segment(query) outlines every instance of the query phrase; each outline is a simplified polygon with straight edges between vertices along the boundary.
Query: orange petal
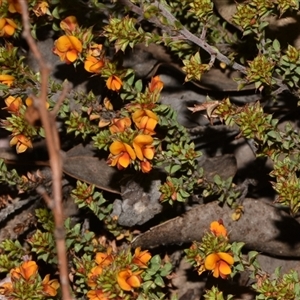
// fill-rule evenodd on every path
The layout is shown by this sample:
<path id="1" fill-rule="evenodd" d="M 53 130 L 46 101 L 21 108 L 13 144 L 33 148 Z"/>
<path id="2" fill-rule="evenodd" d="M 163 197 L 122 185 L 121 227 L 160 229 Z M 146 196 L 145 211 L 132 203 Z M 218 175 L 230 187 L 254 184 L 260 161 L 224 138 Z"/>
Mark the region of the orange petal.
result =
<path id="1" fill-rule="evenodd" d="M 157 124 L 158 123 L 157 120 L 150 118 L 149 119 L 147 123 L 145 128 L 144 126 L 144 128 L 149 130 L 152 131 L 153 131 Z"/>
<path id="2" fill-rule="evenodd" d="M 151 163 L 148 161 L 142 161 L 140 164 L 141 169 L 143 173 L 149 173 L 151 171 L 152 167 Z"/>
<path id="3" fill-rule="evenodd" d="M 71 50 L 66 53 L 66 57 L 69 62 L 74 62 L 78 57 L 78 52 L 74 49 L 75 50 Z"/>
<path id="4" fill-rule="evenodd" d="M 4 27 L 6 23 L 6 19 L 4 18 L 0 18 L 0 29 L 1 31 Z"/>
<path id="5" fill-rule="evenodd" d="M 124 168 L 127 168 L 130 163 L 130 158 L 127 152 L 124 153 L 124 154 L 120 156 L 118 161 L 119 165 L 120 165 Z"/>
<path id="6" fill-rule="evenodd" d="M 24 261 L 20 267 L 20 269 L 21 273 L 24 278 L 24 279 L 29 280 L 30 278 L 31 277 L 37 273 L 38 267 L 35 261 Z"/>
<path id="7" fill-rule="evenodd" d="M 220 271 L 218 267 L 218 266 L 214 268 L 213 271 L 213 275 L 216 279 L 217 278 L 220 276 Z"/>
<path id="8" fill-rule="evenodd" d="M 217 236 L 223 235 L 225 238 L 227 235 L 227 231 L 224 225 L 218 221 L 215 221 L 210 224 L 210 228 L 211 232 Z"/>
<path id="9" fill-rule="evenodd" d="M 13 81 L 15 79 L 14 76 L 6 74 L 1 74 L 0 77 L 0 81 Z"/>
<path id="10" fill-rule="evenodd" d="M 129 145 L 125 143 L 125 145 L 124 143 L 127 152 L 132 160 L 135 160 L 136 158 L 136 154 L 132 147 Z"/>
<path id="11" fill-rule="evenodd" d="M 12 27 L 15 29 L 19 27 L 18 26 L 12 19 L 6 18 L 6 22 Z"/>
<path id="12" fill-rule="evenodd" d="M 63 20 L 60 22 L 60 28 L 65 31 L 73 31 L 78 27 L 78 23 L 76 17 L 74 16 L 69 16 L 67 17 Z"/>
<path id="13" fill-rule="evenodd" d="M 56 41 L 55 45 L 57 49 L 61 52 L 65 52 L 69 50 L 70 49 L 72 44 L 71 43 L 71 42 L 68 36 L 64 35 L 64 36 L 59 37 Z"/>
<path id="14" fill-rule="evenodd" d="M 135 151 L 136 155 L 137 156 L 139 160 L 143 161 L 144 159 L 143 151 L 142 150 L 140 146 L 141 145 L 139 145 L 135 143 L 133 143 L 133 147 Z"/>
<path id="15" fill-rule="evenodd" d="M 132 287 L 128 284 L 126 280 L 132 275 L 132 272 L 128 270 L 123 270 L 125 271 L 120 271 L 117 276 L 117 281 L 119 285 L 121 288 L 122 289 L 126 291 L 131 291 L 132 289 Z"/>
<path id="16" fill-rule="evenodd" d="M 121 153 L 122 152 L 126 151 L 126 149 L 124 143 L 123 143 L 119 141 L 115 141 L 110 145 L 109 149 L 110 151 L 113 155 L 117 155 Z"/>
<path id="17" fill-rule="evenodd" d="M 153 147 L 149 147 L 148 149 L 147 147 L 143 149 L 143 153 L 145 157 L 149 160 L 152 160 L 154 156 L 154 151 Z"/>
<path id="18" fill-rule="evenodd" d="M 227 263 L 227 264 L 232 265 L 234 264 L 234 259 L 230 254 L 222 252 L 220 252 L 216 254 L 219 256 L 220 260 L 221 259 Z"/>
<path id="19" fill-rule="evenodd" d="M 217 263 L 220 259 L 218 255 L 215 253 L 211 253 L 213 254 L 209 254 L 205 259 L 205 263 L 204 264 L 206 270 L 214 270 L 216 267 Z"/>
<path id="20" fill-rule="evenodd" d="M 157 121 L 158 121 L 158 117 L 155 113 L 150 110 L 147 110 L 146 108 L 145 112 L 147 116 Z"/>
<path id="21" fill-rule="evenodd" d="M 138 276 L 132 275 L 134 276 L 129 277 L 127 281 L 127 282 L 131 287 L 135 288 L 140 287 L 141 283 L 141 282 Z"/>
<path id="22" fill-rule="evenodd" d="M 151 145 L 153 142 L 153 138 L 149 135 L 139 135 L 135 137 L 133 142 L 136 144 L 141 145 L 139 146 L 144 145 Z"/>
<path id="23" fill-rule="evenodd" d="M 107 88 L 110 89 L 114 91 L 119 91 L 121 89 L 122 85 L 122 80 L 117 76 L 113 75 L 111 76 L 107 79 L 106 84 Z"/>
<path id="24" fill-rule="evenodd" d="M 132 119 L 135 123 L 139 123 L 142 117 L 142 116 L 146 115 L 145 114 L 144 110 L 136 110 L 132 115 Z"/>
<path id="25" fill-rule="evenodd" d="M 68 36 L 68 38 L 69 38 L 72 45 L 72 48 L 76 50 L 81 53 L 82 51 L 82 44 L 81 42 L 77 37 L 73 36 Z"/>
<path id="26" fill-rule="evenodd" d="M 21 135 L 23 134 L 19 135 L 19 140 L 20 142 L 28 147 L 32 148 L 32 144 L 31 140 L 27 138 L 23 135 Z"/>
<path id="27" fill-rule="evenodd" d="M 229 275 L 231 273 L 231 269 L 229 265 L 224 261 L 220 261 L 219 264 L 219 268 L 218 268 L 220 273 L 224 275 Z"/>

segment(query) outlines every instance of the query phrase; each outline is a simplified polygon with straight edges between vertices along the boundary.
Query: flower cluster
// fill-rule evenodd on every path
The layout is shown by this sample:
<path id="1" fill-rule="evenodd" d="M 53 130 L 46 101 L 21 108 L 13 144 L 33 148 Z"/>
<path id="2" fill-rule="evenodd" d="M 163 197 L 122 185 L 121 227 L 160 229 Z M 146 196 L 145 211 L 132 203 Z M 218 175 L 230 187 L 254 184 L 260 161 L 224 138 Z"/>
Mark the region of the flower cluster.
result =
<path id="1" fill-rule="evenodd" d="M 123 251 L 117 254 L 112 253 L 112 249 L 109 247 L 106 252 L 97 252 L 92 266 L 85 276 L 87 285 L 90 289 L 87 293 L 88 299 L 93 300 L 101 299 L 104 300 L 112 299 L 112 295 L 117 295 L 117 299 L 135 299 L 138 295 L 137 291 L 140 290 L 143 280 L 142 275 L 147 268 L 152 256 L 147 250 L 143 251 L 139 248 L 135 249 L 135 252 L 133 256 L 127 251 Z M 78 268 L 78 275 L 82 271 Z"/>
<path id="2" fill-rule="evenodd" d="M 15 35 L 16 31 L 20 30 L 19 20 L 16 18 L 18 18 L 17 14 L 21 14 L 21 7 L 18 1 L 12 0 L 8 0 L 6 1 L 1 1 L 0 10 L 1 8 L 0 29 L 0 37 L 7 38 L 13 37 Z"/>
<path id="3" fill-rule="evenodd" d="M 59 56 L 60 60 L 65 62 L 67 64 L 76 64 L 79 60 L 83 61 L 85 70 L 96 75 L 100 75 L 106 79 L 106 85 L 108 89 L 118 92 L 121 88 L 123 83 L 121 78 L 117 75 L 117 71 L 115 65 L 111 63 L 105 56 L 105 52 L 102 44 L 98 44 L 92 41 L 93 37 L 90 29 L 84 29 L 79 26 L 75 16 L 68 16 L 60 22 L 60 27 L 64 32 L 65 34 L 57 39 L 54 44 L 53 53 Z"/>
<path id="4" fill-rule="evenodd" d="M 32 142 L 30 137 L 35 134 L 35 129 L 31 126 L 24 120 L 24 116 L 26 109 L 25 105 L 23 103 L 22 99 L 19 97 L 8 96 L 5 100 L 6 107 L 4 109 L 11 113 L 11 117 L 8 117 L 4 122 L 3 120 L 1 125 L 12 132 L 12 137 L 10 141 L 10 146 L 16 146 L 17 153 L 25 152 L 28 148 L 32 148 Z"/>
<path id="5" fill-rule="evenodd" d="M 210 224 L 210 232 L 205 233 L 201 243 L 194 242 L 190 248 L 186 250 L 187 258 L 191 263 L 197 267 L 199 275 L 200 274 L 205 271 L 211 271 L 214 277 L 218 278 L 219 277 L 226 279 L 232 272 L 231 268 L 234 264 L 234 260 L 233 255 L 231 251 L 231 245 L 228 241 L 228 234 L 226 229 L 221 220 L 215 221 Z"/>
<path id="6" fill-rule="evenodd" d="M 51 275 L 47 274 L 42 281 L 42 279 L 38 273 L 38 267 L 35 261 L 28 260 L 23 262 L 20 266 L 15 268 L 10 271 L 10 277 L 11 281 L 4 283 L 0 286 L 0 293 L 5 296 L 12 300 L 23 299 L 45 299 L 49 297 L 53 297 L 57 295 L 57 291 L 60 285 L 56 279 L 49 280 Z"/>
<path id="7" fill-rule="evenodd" d="M 124 112 L 131 115 L 121 118 L 114 118 L 109 127 L 109 131 L 113 140 L 109 148 L 110 153 L 108 159 L 108 165 L 115 166 L 120 170 L 128 167 L 131 163 L 143 172 L 148 173 L 152 168 L 151 161 L 154 157 L 155 153 L 154 140 L 153 135 L 156 135 L 155 128 L 158 123 L 159 119 L 155 112 L 152 110 L 155 106 L 153 99 L 153 94 L 156 100 L 156 96 L 164 86 L 158 75 L 151 80 L 148 88 L 146 90 L 147 97 L 139 97 L 143 100 L 139 102 L 133 102 L 127 105 Z M 134 130 L 132 127 L 134 124 Z"/>

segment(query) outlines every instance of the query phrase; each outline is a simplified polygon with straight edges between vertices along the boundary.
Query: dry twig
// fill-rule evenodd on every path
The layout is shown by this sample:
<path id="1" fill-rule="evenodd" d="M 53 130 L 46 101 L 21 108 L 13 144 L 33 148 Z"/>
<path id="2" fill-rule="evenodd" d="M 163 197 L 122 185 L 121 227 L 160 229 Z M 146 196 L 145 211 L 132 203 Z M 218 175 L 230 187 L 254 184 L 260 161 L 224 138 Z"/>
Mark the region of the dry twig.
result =
<path id="1" fill-rule="evenodd" d="M 40 52 L 30 32 L 30 25 L 27 2 L 24 0 L 19 0 L 22 10 L 23 36 L 27 42 L 29 47 L 33 54 L 39 65 L 41 76 L 41 86 L 40 95 L 34 99 L 34 105 L 38 110 L 45 133 L 47 147 L 49 154 L 49 160 L 52 173 L 53 187 L 52 185 L 53 197 L 53 203 L 52 208 L 55 224 L 55 235 L 59 267 L 60 281 L 61 283 L 63 300 L 71 300 L 72 298 L 69 285 L 68 274 L 68 268 L 66 250 L 65 240 L 64 219 L 62 203 L 62 188 L 61 184 L 62 176 L 62 161 L 60 153 L 60 145 L 58 133 L 55 122 L 54 116 L 49 113 L 46 107 L 48 84 L 50 69 Z"/>

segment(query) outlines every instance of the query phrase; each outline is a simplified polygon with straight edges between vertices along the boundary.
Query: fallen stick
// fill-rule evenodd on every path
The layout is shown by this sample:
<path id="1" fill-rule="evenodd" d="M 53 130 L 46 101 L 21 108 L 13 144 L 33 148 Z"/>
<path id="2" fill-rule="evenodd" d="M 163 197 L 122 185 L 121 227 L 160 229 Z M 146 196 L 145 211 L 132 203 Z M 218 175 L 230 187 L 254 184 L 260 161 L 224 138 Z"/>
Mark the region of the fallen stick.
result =
<path id="1" fill-rule="evenodd" d="M 297 221 L 282 210 L 262 199 L 253 199 L 247 198 L 243 201 L 244 213 L 238 222 L 231 219 L 232 209 L 226 206 L 222 207 L 216 202 L 200 205 L 194 207 L 182 216 L 170 220 L 152 228 L 148 231 L 135 238 L 132 243 L 133 247 L 151 248 L 163 245 L 190 243 L 193 241 L 201 241 L 202 236 L 209 228 L 211 221 L 222 219 L 226 227 L 230 233 L 230 241 L 244 242 L 247 248 L 272 255 L 279 256 L 300 257 L 300 225 Z"/>

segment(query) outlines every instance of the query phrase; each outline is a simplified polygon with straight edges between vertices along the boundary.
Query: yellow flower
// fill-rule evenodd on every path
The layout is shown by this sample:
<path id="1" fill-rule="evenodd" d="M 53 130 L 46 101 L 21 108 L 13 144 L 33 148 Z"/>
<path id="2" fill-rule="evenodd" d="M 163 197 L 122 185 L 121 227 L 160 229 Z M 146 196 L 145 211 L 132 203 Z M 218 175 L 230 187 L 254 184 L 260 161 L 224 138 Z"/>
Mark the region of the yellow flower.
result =
<path id="1" fill-rule="evenodd" d="M 213 276 L 217 278 L 220 276 L 221 278 L 226 279 L 226 278 L 231 272 L 231 267 L 234 263 L 234 259 L 233 258 L 230 254 L 223 252 L 219 252 L 217 253 L 213 253 L 208 255 L 205 259 L 204 265 L 206 270 L 210 270 L 213 271 Z"/>
<path id="2" fill-rule="evenodd" d="M 46 15 L 48 12 L 49 14 L 49 4 L 45 1 L 40 1 L 34 6 L 33 10 L 34 14 L 38 17 Z"/>
<path id="3" fill-rule="evenodd" d="M 35 276 L 37 274 L 38 268 L 38 267 L 35 261 L 26 261 L 22 263 L 21 266 L 11 270 L 11 276 L 12 280 L 17 280 L 22 277 L 24 279 L 27 281 L 29 281 L 31 277 Z"/>
<path id="4" fill-rule="evenodd" d="M 20 5 L 18 0 L 8 0 L 9 5 L 8 7 L 8 11 L 11 13 L 15 13 L 17 12 L 21 14 L 22 12 L 21 5 Z"/>
<path id="5" fill-rule="evenodd" d="M 152 92 L 157 91 L 155 92 L 160 92 L 163 88 L 164 84 L 161 80 L 159 76 L 156 76 L 152 78 L 150 83 L 149 86 L 149 91 Z"/>
<path id="6" fill-rule="evenodd" d="M 103 268 L 99 266 L 94 266 L 96 267 L 93 267 L 88 275 L 87 285 L 92 288 L 93 288 L 97 286 L 97 280 L 98 276 L 102 274 L 103 270 Z"/>
<path id="7" fill-rule="evenodd" d="M 114 91 L 119 91 L 121 89 L 122 85 L 123 84 L 121 79 L 117 76 L 116 75 L 112 75 L 107 79 L 106 84 L 107 88 Z"/>
<path id="8" fill-rule="evenodd" d="M 148 250 L 143 251 L 142 252 L 140 247 L 139 247 L 135 249 L 135 254 L 134 254 L 132 262 L 136 265 L 137 265 L 141 268 L 147 268 L 147 265 L 152 256 L 151 255 Z"/>
<path id="9" fill-rule="evenodd" d="M 31 140 L 26 137 L 22 134 L 19 134 L 14 136 L 13 137 L 10 141 L 10 146 L 12 146 L 16 145 L 16 149 L 17 153 L 22 153 L 26 151 L 28 147 L 29 148 L 33 148 Z"/>
<path id="10" fill-rule="evenodd" d="M 131 270 L 127 269 L 126 270 L 120 271 L 117 276 L 117 281 L 121 289 L 125 291 L 130 291 L 134 288 L 136 288 L 140 287 L 142 280 L 140 276 L 138 275 L 142 273 L 142 271 L 132 272 Z"/>
<path id="11" fill-rule="evenodd" d="M 18 27 L 18 26 L 12 19 L 6 18 L 0 18 L 0 37 L 8 37 L 12 36 L 15 32 L 15 31 Z"/>
<path id="12" fill-rule="evenodd" d="M 82 51 L 82 44 L 80 40 L 77 37 L 73 36 L 67 36 L 66 35 L 59 37 L 55 42 L 55 46 L 53 50 L 54 53 L 59 56 L 61 61 L 65 61 L 68 64 L 72 63 L 77 59 L 79 55 Z"/>
<path id="13" fill-rule="evenodd" d="M 100 73 L 100 72 L 104 65 L 104 61 L 102 60 L 100 60 L 93 56 L 88 56 L 85 61 L 84 64 L 84 66 L 85 70 L 91 73 Z"/>
<path id="14" fill-rule="evenodd" d="M 119 119 L 120 118 L 114 118 L 110 127 L 109 128 L 109 129 L 112 134 L 120 132 L 124 132 L 125 130 L 131 126 L 131 122 L 130 118 L 127 117 Z"/>
<path id="15" fill-rule="evenodd" d="M 16 98 L 12 96 L 9 96 L 4 100 L 7 106 L 4 109 L 8 110 L 9 112 L 16 113 L 18 112 L 22 104 L 22 99 L 19 97 Z"/>
<path id="16" fill-rule="evenodd" d="M 158 118 L 157 115 L 150 110 L 146 109 L 138 109 L 140 110 L 136 110 L 132 115 L 133 122 L 134 122 L 137 128 L 143 130 L 143 133 L 146 134 L 153 135 L 155 134 L 154 129 L 156 126 L 158 122 Z"/>
<path id="17" fill-rule="evenodd" d="M 108 160 L 109 165 L 113 166 L 117 166 L 118 169 L 121 170 L 124 168 L 127 168 L 131 161 L 136 159 L 136 155 L 134 151 L 131 146 L 126 143 L 125 143 L 118 141 L 114 141 L 110 146 L 109 150 L 110 150 L 111 154 L 109 155 Z"/>
<path id="18" fill-rule="evenodd" d="M 15 77 L 7 74 L 0 74 L 0 83 L 3 84 L 4 84 L 10 87 L 13 83 L 15 79 Z"/>
<path id="19" fill-rule="evenodd" d="M 70 34 L 78 28 L 78 24 L 77 20 L 75 16 L 68 16 L 60 22 L 60 28 L 68 34 Z"/>
<path id="20" fill-rule="evenodd" d="M 50 274 L 47 274 L 44 278 L 42 282 L 43 289 L 43 293 L 47 295 L 52 297 L 56 296 L 57 292 L 57 288 L 58 289 L 60 285 L 56 279 L 49 280 L 50 278 Z"/>
<path id="21" fill-rule="evenodd" d="M 215 221 L 210 224 L 210 231 L 216 236 L 221 236 L 221 235 L 225 237 L 227 237 L 227 231 L 224 225 L 223 226 L 223 222 L 221 220 L 219 221 Z"/>
<path id="22" fill-rule="evenodd" d="M 154 150 L 154 146 L 152 145 L 153 141 L 153 138 L 149 135 L 139 135 L 135 137 L 133 141 L 133 147 L 137 157 L 138 157 L 139 160 L 144 161 L 145 158 L 149 160 L 152 160 L 154 156 L 155 151 Z"/>
<path id="23" fill-rule="evenodd" d="M 98 289 L 99 290 L 93 290 L 88 292 L 87 295 L 88 299 L 93 300 L 108 300 L 112 298 L 109 298 L 109 294 L 104 292 L 103 291 Z"/>

